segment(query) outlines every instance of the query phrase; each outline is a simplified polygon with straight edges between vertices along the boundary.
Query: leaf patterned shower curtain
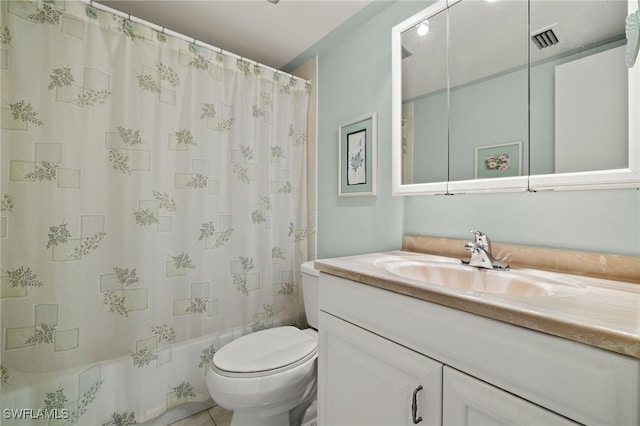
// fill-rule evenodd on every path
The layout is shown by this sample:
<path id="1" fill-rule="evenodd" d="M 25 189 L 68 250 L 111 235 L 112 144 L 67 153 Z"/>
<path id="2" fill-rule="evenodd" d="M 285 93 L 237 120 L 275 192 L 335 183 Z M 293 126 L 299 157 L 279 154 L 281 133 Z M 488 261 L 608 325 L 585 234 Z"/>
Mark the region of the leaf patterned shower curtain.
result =
<path id="1" fill-rule="evenodd" d="M 0 224 L 1 260 L 0 286 L 2 343 L 1 361 L 2 408 L 67 410 L 54 424 L 123 424 L 144 421 L 179 403 L 208 399 L 203 376 L 214 352 L 224 343 L 247 332 L 282 324 L 305 326 L 298 265 L 307 259 L 305 140 L 309 84 L 159 32 L 77 1 L 1 1 L 1 211 Z M 125 363 L 125 374 L 116 367 Z"/>

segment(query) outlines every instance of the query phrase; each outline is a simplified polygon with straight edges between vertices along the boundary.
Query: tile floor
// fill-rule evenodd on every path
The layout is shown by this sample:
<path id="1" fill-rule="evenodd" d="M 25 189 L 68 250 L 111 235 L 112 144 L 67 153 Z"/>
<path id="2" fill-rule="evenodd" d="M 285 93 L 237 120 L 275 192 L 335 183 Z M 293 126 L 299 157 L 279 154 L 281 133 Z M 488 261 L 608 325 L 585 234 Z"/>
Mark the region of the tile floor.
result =
<path id="1" fill-rule="evenodd" d="M 221 407 L 217 406 L 193 415 L 190 417 L 174 423 L 169 426 L 229 426 L 231 421 L 232 412 Z"/>

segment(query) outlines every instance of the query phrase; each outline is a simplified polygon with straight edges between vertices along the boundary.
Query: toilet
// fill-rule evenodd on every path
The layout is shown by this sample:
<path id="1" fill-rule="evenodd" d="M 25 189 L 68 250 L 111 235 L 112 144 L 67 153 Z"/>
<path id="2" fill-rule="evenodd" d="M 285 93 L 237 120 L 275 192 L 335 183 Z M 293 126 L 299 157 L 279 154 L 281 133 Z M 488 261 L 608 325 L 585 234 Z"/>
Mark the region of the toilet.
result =
<path id="1" fill-rule="evenodd" d="M 231 426 L 286 426 L 299 423 L 306 410 L 316 399 L 317 362 L 318 290 L 319 272 L 313 268 L 313 260 L 301 264 L 302 285 L 307 322 L 311 328 L 301 330 L 292 326 L 283 326 L 263 330 L 243 336 L 229 343 L 216 352 L 206 375 L 207 388 L 213 400 L 222 407 L 233 411 Z"/>

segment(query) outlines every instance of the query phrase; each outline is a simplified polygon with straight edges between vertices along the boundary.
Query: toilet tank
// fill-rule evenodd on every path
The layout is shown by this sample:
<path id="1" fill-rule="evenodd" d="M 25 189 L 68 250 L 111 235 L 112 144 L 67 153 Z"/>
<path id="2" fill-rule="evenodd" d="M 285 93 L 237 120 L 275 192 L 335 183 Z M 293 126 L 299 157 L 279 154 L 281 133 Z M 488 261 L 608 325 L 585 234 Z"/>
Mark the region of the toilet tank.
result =
<path id="1" fill-rule="evenodd" d="M 318 327 L 319 305 L 318 301 L 319 295 L 319 271 L 314 268 L 314 261 L 308 261 L 301 265 L 302 288 L 304 304 L 308 325 L 315 329 L 319 328 Z"/>

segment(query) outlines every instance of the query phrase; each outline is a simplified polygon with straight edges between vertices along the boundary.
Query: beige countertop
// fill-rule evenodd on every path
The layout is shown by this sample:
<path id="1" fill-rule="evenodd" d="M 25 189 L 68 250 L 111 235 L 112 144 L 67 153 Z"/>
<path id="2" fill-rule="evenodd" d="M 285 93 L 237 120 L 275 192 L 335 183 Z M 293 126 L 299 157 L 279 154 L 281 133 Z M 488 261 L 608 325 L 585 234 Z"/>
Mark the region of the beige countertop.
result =
<path id="1" fill-rule="evenodd" d="M 429 259 L 429 255 L 405 251 L 394 251 L 318 260 L 314 264 L 319 271 L 453 308 L 575 341 L 640 359 L 640 288 L 638 284 L 585 276 L 570 275 L 554 272 L 555 276 L 578 284 L 580 291 L 557 295 L 537 296 L 522 296 L 469 291 L 450 288 L 396 275 L 380 265 L 387 262 L 408 261 L 420 262 Z M 512 267 L 512 273 L 537 272 L 531 269 Z"/>

